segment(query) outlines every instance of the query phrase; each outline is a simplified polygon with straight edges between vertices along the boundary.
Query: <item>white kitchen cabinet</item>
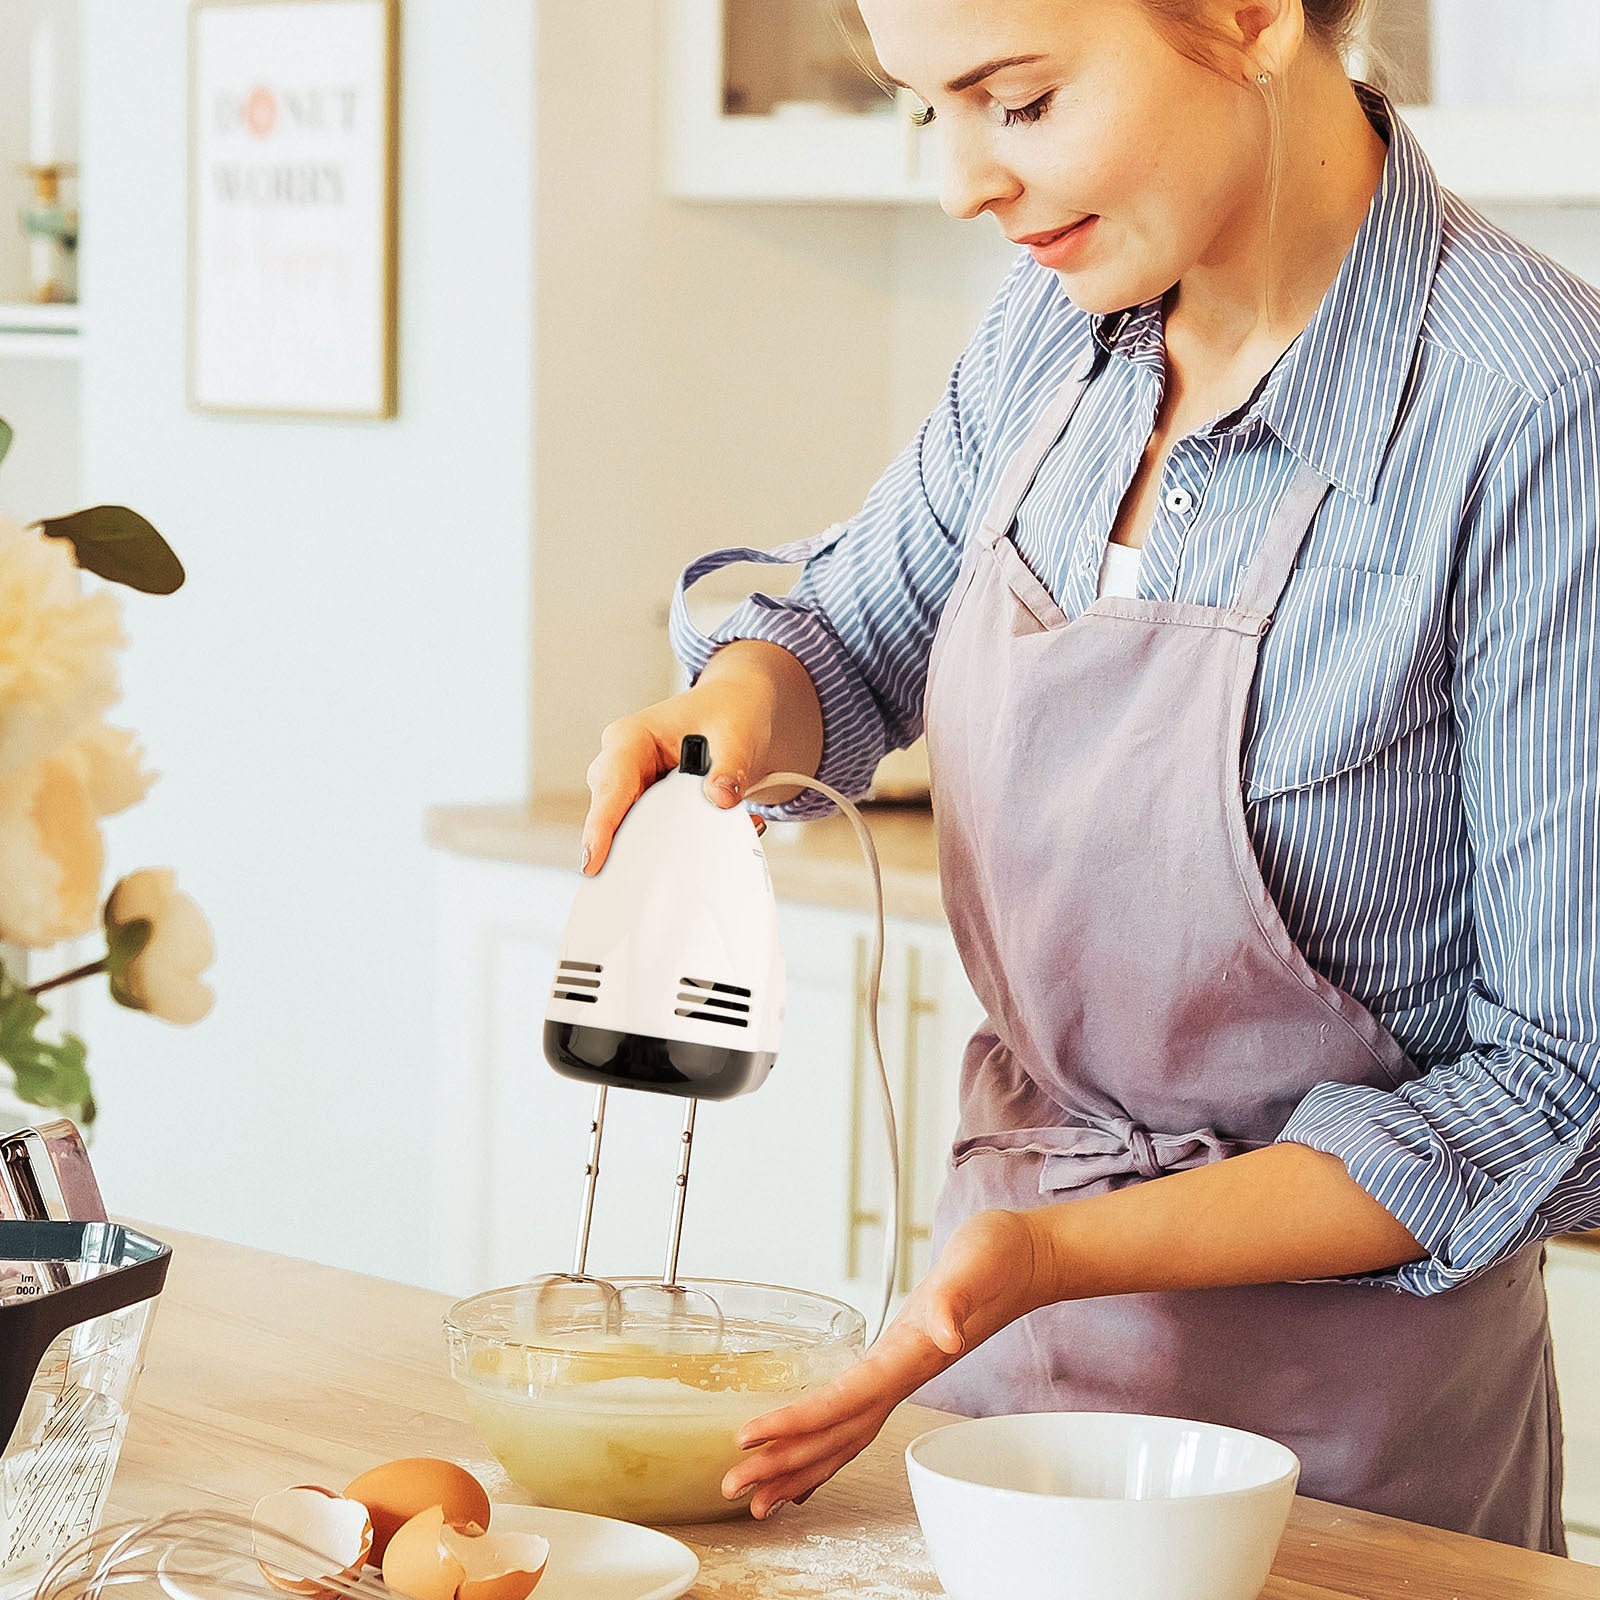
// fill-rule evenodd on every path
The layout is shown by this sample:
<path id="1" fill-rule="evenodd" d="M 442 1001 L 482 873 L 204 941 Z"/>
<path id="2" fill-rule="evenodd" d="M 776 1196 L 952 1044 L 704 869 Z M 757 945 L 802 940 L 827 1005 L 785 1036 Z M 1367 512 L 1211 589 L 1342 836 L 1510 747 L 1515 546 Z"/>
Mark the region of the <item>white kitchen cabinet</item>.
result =
<path id="1" fill-rule="evenodd" d="M 1600 1560 L 1600 1249 L 1554 1240 L 1548 1252 L 1546 1279 L 1565 1435 L 1565 1482 L 1564 1516 L 1575 1555 L 1587 1560 Z"/>
<path id="2" fill-rule="evenodd" d="M 936 142 L 913 127 L 905 110 L 851 54 L 851 42 L 870 55 L 870 43 L 858 26 L 849 42 L 833 28 L 832 5 L 809 0 L 666 0 L 664 37 L 663 142 L 666 192 L 681 198 L 726 201 L 927 201 L 937 198 Z M 854 7 L 845 0 L 845 12 L 854 22 Z"/>
<path id="3" fill-rule="evenodd" d="M 911 126 L 906 101 L 892 101 L 851 52 L 858 51 L 877 69 L 853 5 L 842 9 L 851 26 L 848 40 L 832 23 L 833 5 L 809 0 L 667 0 L 664 46 L 663 141 L 666 191 L 681 198 L 730 201 L 933 202 L 938 195 L 937 135 Z M 1591 202 L 1600 200 L 1600 8 L 1586 0 L 1380 0 L 1370 15 L 1371 38 L 1398 73 L 1391 90 L 1446 186 L 1474 202 Z M 1359 46 L 1350 65 L 1359 76 L 1368 72 L 1368 55 Z"/>
<path id="4" fill-rule="evenodd" d="M 544 1007 L 577 872 L 441 855 L 439 862 L 436 1199 L 431 1278 L 440 1287 L 458 1293 L 571 1266 L 593 1090 L 555 1075 L 542 1058 Z M 863 1012 L 871 924 L 866 915 L 787 903 L 779 911 L 788 977 L 783 1039 L 773 1075 L 757 1093 L 699 1109 L 680 1264 L 682 1274 L 772 1281 L 838 1295 L 874 1315 L 880 1289 L 888 1162 Z M 887 930 L 882 1008 L 884 1049 L 900 1124 L 905 1189 L 900 1294 L 928 1266 L 928 1231 L 951 1137 L 961 1054 L 981 1015 L 945 926 L 891 920 Z M 604 1274 L 656 1273 L 663 1264 L 683 1102 L 675 1097 L 625 1093 L 610 1095 L 589 1266 Z"/>

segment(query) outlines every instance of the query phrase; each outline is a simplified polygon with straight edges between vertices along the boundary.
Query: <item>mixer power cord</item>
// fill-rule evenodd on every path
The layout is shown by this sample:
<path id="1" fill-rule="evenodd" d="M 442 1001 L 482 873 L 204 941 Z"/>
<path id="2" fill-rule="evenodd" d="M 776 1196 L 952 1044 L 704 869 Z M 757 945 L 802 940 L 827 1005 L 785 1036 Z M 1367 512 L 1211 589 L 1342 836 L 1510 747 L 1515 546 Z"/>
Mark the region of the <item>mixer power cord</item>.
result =
<path id="1" fill-rule="evenodd" d="M 877 1072 L 890 1175 L 883 1255 L 883 1280 L 877 1322 L 868 1345 L 876 1343 L 887 1322 L 899 1265 L 901 1194 L 899 1138 L 890 1082 L 882 1051 L 879 1027 L 879 1006 L 885 935 L 881 870 L 873 839 L 856 806 L 838 790 L 814 777 L 786 772 L 771 774 L 744 792 L 747 801 L 767 790 L 796 787 L 819 792 L 835 804 L 848 819 L 871 875 L 874 899 L 874 936 L 868 972 L 866 1031 Z"/>

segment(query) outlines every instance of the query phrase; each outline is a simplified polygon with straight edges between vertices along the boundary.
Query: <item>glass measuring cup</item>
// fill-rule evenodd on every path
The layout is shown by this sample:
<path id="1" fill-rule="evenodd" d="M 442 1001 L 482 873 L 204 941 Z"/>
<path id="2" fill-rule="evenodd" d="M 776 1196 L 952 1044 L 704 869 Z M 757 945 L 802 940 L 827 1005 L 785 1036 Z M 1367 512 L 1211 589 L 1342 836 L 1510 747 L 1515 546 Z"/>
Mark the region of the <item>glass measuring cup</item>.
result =
<path id="1" fill-rule="evenodd" d="M 165 1281 L 170 1247 L 131 1229 L 105 1222 L 0 1221 L 0 1600 L 32 1595 L 41 1574 L 58 1553 L 99 1525 L 117 1460 L 155 1303 Z"/>

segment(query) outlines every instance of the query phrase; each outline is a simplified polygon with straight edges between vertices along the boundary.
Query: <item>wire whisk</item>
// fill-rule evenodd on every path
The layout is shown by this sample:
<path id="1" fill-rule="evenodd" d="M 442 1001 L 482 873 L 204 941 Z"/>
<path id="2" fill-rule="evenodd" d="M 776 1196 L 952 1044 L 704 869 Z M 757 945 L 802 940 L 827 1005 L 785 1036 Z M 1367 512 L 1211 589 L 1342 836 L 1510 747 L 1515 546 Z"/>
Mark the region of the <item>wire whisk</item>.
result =
<path id="1" fill-rule="evenodd" d="M 399 1594 L 374 1574 L 344 1575 L 330 1557 L 293 1537 L 257 1524 L 250 1516 L 222 1511 L 183 1511 L 108 1525 L 72 1544 L 50 1565 L 36 1591 L 35 1600 L 96 1600 L 112 1592 L 141 1587 L 168 1600 L 281 1600 L 286 1593 L 305 1595 L 307 1583 L 336 1600 L 389 1600 Z M 263 1563 L 283 1580 L 276 1584 L 266 1579 Z"/>

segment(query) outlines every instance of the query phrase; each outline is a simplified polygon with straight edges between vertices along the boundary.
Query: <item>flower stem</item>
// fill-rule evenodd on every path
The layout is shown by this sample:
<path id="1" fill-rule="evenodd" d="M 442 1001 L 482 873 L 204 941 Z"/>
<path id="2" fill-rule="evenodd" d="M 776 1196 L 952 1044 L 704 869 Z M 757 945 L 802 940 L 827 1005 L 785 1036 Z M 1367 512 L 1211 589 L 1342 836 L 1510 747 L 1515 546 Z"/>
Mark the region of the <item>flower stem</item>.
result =
<path id="1" fill-rule="evenodd" d="M 108 968 L 108 957 L 96 961 L 59 975 L 42 983 L 30 987 L 28 992 L 36 997 L 61 986 L 83 978 L 106 972 Z"/>

